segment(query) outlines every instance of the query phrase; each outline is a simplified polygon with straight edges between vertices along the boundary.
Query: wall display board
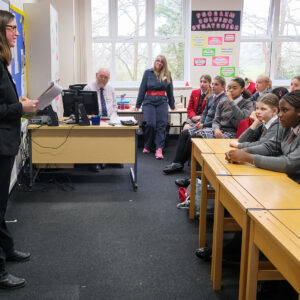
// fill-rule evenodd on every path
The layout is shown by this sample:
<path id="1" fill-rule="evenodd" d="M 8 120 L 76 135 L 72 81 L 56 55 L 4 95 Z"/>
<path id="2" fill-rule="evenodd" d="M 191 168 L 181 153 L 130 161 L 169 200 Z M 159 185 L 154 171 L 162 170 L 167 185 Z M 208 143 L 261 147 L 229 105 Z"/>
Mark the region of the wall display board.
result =
<path id="1" fill-rule="evenodd" d="M 17 38 L 15 47 L 12 50 L 12 54 L 11 73 L 14 81 L 16 85 L 19 98 L 26 97 L 27 95 L 26 72 L 25 44 L 24 21 L 25 15 L 22 11 L 11 5 L 10 6 L 10 12 L 14 14 L 16 19 L 17 27 L 19 34 Z"/>
<path id="2" fill-rule="evenodd" d="M 230 11 L 200 11 L 192 11 L 191 30 L 191 52 L 192 66 L 199 75 L 206 73 L 214 76 L 219 75 L 230 78 L 231 77 L 237 76 L 237 72 L 239 63 L 239 49 L 240 25 L 241 11 L 234 10 Z"/>

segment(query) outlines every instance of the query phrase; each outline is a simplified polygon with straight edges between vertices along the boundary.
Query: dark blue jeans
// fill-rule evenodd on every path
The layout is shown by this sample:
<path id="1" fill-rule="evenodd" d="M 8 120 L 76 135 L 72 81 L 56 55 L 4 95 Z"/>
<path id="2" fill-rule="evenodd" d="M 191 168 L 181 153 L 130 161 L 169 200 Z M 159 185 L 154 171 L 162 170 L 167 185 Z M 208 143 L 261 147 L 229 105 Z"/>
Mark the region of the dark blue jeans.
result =
<path id="1" fill-rule="evenodd" d="M 166 130 L 168 119 L 168 104 L 169 103 L 165 102 L 159 105 L 153 105 L 149 103 L 143 105 L 142 109 L 146 123 L 146 126 L 144 134 L 144 138 L 145 142 L 144 147 L 150 150 L 154 140 L 156 148 L 164 148 L 166 135 Z"/>

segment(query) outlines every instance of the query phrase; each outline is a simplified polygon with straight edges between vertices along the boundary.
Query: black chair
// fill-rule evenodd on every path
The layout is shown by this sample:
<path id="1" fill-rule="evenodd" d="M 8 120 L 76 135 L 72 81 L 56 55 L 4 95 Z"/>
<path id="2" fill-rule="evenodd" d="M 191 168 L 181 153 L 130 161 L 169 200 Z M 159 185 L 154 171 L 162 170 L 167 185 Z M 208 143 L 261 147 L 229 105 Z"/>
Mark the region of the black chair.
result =
<path id="1" fill-rule="evenodd" d="M 69 89 L 82 90 L 83 90 L 83 88 L 88 84 L 75 84 L 73 85 L 69 85 Z"/>

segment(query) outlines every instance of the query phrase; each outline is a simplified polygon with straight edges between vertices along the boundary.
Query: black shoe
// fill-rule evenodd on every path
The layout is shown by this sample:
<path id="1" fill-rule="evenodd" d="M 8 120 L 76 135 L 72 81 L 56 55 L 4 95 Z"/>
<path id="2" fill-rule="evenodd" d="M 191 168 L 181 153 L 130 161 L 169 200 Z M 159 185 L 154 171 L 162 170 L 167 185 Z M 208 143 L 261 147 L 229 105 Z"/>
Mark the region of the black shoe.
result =
<path id="1" fill-rule="evenodd" d="M 190 178 L 179 178 L 175 180 L 175 184 L 179 187 L 187 187 L 190 183 Z"/>
<path id="2" fill-rule="evenodd" d="M 178 172 L 182 171 L 183 167 L 183 165 L 179 163 L 171 163 L 171 164 L 166 166 L 163 170 L 163 171 L 165 174 L 169 174 Z"/>
<path id="3" fill-rule="evenodd" d="M 94 164 L 90 165 L 90 170 L 94 172 L 99 172 L 100 171 L 100 167 L 99 164 Z"/>
<path id="4" fill-rule="evenodd" d="M 6 272 L 2 274 L 0 274 L 0 288 L 3 289 L 15 289 L 19 288 L 24 287 L 26 283 L 25 279 L 14 276 Z"/>
<path id="5" fill-rule="evenodd" d="M 29 254 L 31 253 L 26 253 L 16 250 L 13 251 L 13 252 L 7 255 L 6 261 L 23 262 L 27 261 L 29 260 L 31 255 Z"/>
<path id="6" fill-rule="evenodd" d="M 195 254 L 198 257 L 204 260 L 205 261 L 209 261 L 211 259 L 212 249 L 208 247 L 204 247 L 196 249 Z"/>

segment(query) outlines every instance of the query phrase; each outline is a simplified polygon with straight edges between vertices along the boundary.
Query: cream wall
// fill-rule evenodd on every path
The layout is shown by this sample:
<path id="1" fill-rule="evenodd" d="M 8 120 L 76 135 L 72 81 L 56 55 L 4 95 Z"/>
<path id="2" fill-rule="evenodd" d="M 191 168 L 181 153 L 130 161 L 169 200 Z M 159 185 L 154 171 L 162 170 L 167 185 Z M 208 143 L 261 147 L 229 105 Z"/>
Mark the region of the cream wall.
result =
<path id="1" fill-rule="evenodd" d="M 24 3 L 51 3 L 58 13 L 59 19 L 59 50 L 60 72 L 60 83 L 65 89 L 70 84 L 83 82 L 87 82 L 93 79 L 92 77 L 88 78 L 88 71 L 91 64 L 90 56 L 91 52 L 89 48 L 85 45 L 92 42 L 87 32 L 91 32 L 88 23 L 89 16 L 88 11 L 89 0 L 12 0 L 11 3 L 22 10 Z M 213 0 L 209 1 L 199 0 L 191 0 L 191 9 L 194 10 L 242 10 L 242 0 L 230 0 L 230 2 L 221 0 Z M 199 88 L 199 78 L 204 72 L 213 75 L 217 75 L 217 70 L 206 68 L 204 69 L 194 68 L 191 62 L 189 76 L 190 88 L 175 89 L 175 94 L 189 97 L 192 88 Z M 118 94 L 125 92 L 131 95 L 136 95 L 137 90 L 131 90 L 117 89 Z M 190 48 L 189 56 L 191 61 L 194 54 L 194 50 Z M 238 62 L 238 57 L 239 49 L 236 49 L 236 59 Z M 190 42 L 190 37 L 187 37 L 188 42 Z M 237 38 L 239 39 L 239 33 Z"/>

